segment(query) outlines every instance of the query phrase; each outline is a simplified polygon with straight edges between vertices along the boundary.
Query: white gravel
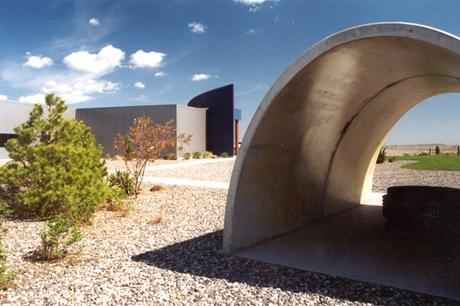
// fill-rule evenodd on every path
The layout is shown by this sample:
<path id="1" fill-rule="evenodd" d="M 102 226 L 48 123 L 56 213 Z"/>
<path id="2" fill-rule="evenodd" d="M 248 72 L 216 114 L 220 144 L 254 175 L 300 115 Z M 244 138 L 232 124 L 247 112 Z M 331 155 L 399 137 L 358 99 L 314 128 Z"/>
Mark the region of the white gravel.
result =
<path id="1" fill-rule="evenodd" d="M 39 244 L 38 231 L 44 225 L 39 222 L 7 221 L 5 239 L 11 269 L 19 274 L 14 287 L 0 293 L 0 305 L 150 305 L 163 304 L 186 305 L 194 304 L 209 305 L 292 305 L 296 304 L 313 305 L 407 305 L 450 304 L 450 301 L 390 288 L 320 274 L 285 268 L 263 263 L 221 255 L 223 220 L 226 196 L 225 190 L 170 186 L 161 191 L 144 195 L 138 200 L 131 215 L 124 218 L 115 212 L 102 211 L 97 214 L 92 225 L 83 228 L 85 238 L 80 244 L 81 250 L 66 260 L 53 263 L 30 262 L 24 258 Z M 158 224 L 150 224 L 161 215 L 163 221 Z M 382 171 L 378 169 L 376 175 L 377 180 Z M 380 182 L 379 189 L 386 184 Z"/>

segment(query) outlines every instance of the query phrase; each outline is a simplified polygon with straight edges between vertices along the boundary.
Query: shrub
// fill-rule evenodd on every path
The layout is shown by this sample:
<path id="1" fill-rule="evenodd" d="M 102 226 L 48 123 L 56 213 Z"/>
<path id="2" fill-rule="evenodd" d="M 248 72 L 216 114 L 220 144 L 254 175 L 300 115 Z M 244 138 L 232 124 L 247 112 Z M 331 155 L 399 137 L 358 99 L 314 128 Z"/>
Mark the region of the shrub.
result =
<path id="1" fill-rule="evenodd" d="M 63 118 L 63 114 L 66 109 L 65 102 L 51 94 L 46 96 L 46 114 L 42 105 L 35 105 L 30 115 L 29 120 L 15 129 L 16 138 L 8 140 L 6 148 L 13 161 L 6 167 L 0 168 L 0 200 L 7 209 L 18 215 L 46 218 L 60 215 L 64 215 L 77 223 L 84 222 L 93 214 L 106 199 L 107 188 L 104 178 L 106 174 L 105 162 L 101 158 L 102 148 L 96 145 L 96 140 L 90 129 L 82 123 L 75 120 L 67 120 Z"/>
<path id="2" fill-rule="evenodd" d="M 212 158 L 214 156 L 212 152 L 208 151 L 206 151 L 202 153 L 204 159 L 205 158 Z"/>
<path id="3" fill-rule="evenodd" d="M 201 152 L 193 152 L 193 158 L 196 159 L 202 159 L 203 157 L 203 153 Z"/>
<path id="4" fill-rule="evenodd" d="M 173 121 L 169 121 L 163 124 L 158 123 L 154 124 L 150 118 L 144 116 L 135 119 L 127 135 L 123 135 L 117 134 L 115 141 L 115 146 L 122 154 L 125 165 L 130 174 L 134 177 L 135 185 L 135 197 L 139 193 L 143 179 L 147 162 L 159 159 L 169 149 L 175 146 L 176 142 L 176 133 Z"/>
<path id="5" fill-rule="evenodd" d="M 230 155 L 226 152 L 222 152 L 224 153 L 221 153 L 220 157 L 224 158 L 228 158 L 229 156 Z"/>
<path id="6" fill-rule="evenodd" d="M 435 153 L 436 155 L 440 155 L 441 153 L 441 152 L 440 148 L 437 144 L 435 148 Z"/>
<path id="7" fill-rule="evenodd" d="M 106 160 L 110 160 L 111 159 L 111 155 L 110 154 L 106 154 L 105 157 Z"/>
<path id="8" fill-rule="evenodd" d="M 129 196 L 134 195 L 135 191 L 135 184 L 134 180 L 129 173 L 130 172 L 117 170 L 116 169 L 115 173 L 109 175 L 108 178 L 108 184 L 110 188 L 117 187 L 121 189 L 125 194 L 127 196 Z M 111 192 L 112 192 L 113 195 L 113 189 Z"/>
<path id="9" fill-rule="evenodd" d="M 379 164 L 384 163 L 384 162 L 386 158 L 386 148 L 381 148 L 378 155 L 377 160 L 377 164 Z"/>
<path id="10" fill-rule="evenodd" d="M 166 153 L 163 157 L 164 160 L 177 160 L 177 158 L 176 154 L 172 153 Z"/>
<path id="11" fill-rule="evenodd" d="M 430 154 L 428 152 L 424 151 L 421 152 L 417 155 L 420 156 L 427 156 Z"/>
<path id="12" fill-rule="evenodd" d="M 109 188 L 109 194 L 105 208 L 110 211 L 117 211 L 126 213 L 131 211 L 132 209 L 133 202 L 131 200 L 127 199 L 127 196 L 124 190 L 117 186 L 116 186 Z"/>
<path id="13" fill-rule="evenodd" d="M 52 260 L 61 258 L 67 255 L 68 249 L 69 246 L 82 239 L 78 226 L 76 226 L 74 221 L 64 216 L 59 216 L 47 222 L 48 228 L 40 233 L 41 241 L 41 247 L 39 251 L 40 257 L 45 260 Z"/>
<path id="14" fill-rule="evenodd" d="M 394 157 L 392 157 L 387 160 L 391 163 L 396 161 L 396 158 Z"/>
<path id="15" fill-rule="evenodd" d="M 0 290 L 5 290 L 10 282 L 10 281 L 14 279 L 15 275 L 16 274 L 12 273 L 8 272 L 7 263 L 7 251 L 3 244 L 2 240 L 0 240 Z"/>
<path id="16" fill-rule="evenodd" d="M 188 152 L 183 155 L 183 159 L 188 160 L 191 158 L 191 154 Z"/>

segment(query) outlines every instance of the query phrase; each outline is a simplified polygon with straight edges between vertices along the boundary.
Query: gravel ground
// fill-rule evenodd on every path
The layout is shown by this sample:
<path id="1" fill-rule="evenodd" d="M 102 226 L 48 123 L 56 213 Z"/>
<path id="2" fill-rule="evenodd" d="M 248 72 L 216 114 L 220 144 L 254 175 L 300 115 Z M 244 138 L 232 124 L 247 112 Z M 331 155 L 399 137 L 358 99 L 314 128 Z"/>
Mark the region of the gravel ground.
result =
<path id="1" fill-rule="evenodd" d="M 228 159 L 217 162 L 213 162 L 208 164 L 194 165 L 190 165 L 184 168 L 164 169 L 152 171 L 146 171 L 146 176 L 152 176 L 164 178 L 180 178 L 201 180 L 221 182 L 229 182 L 235 161 L 232 159 Z"/>
<path id="2" fill-rule="evenodd" d="M 377 165 L 374 173 L 373 186 L 373 191 L 378 192 L 386 192 L 386 189 L 391 186 L 418 185 L 438 186 L 447 187 L 460 188 L 460 171 L 437 171 L 415 170 L 399 168 L 400 166 L 406 163 L 410 163 L 410 161 L 397 161 L 392 163 L 385 162 L 385 163 Z"/>
<path id="3" fill-rule="evenodd" d="M 223 219 L 226 196 L 226 190 L 218 190 L 171 186 L 161 191 L 142 195 L 134 207 L 134 211 L 127 217 L 121 217 L 120 213 L 103 211 L 97 213 L 92 224 L 83 229 L 85 238 L 74 251 L 74 255 L 65 260 L 52 263 L 31 262 L 26 257 L 39 245 L 38 231 L 44 225 L 39 222 L 25 222 L 7 221 L 5 240 L 8 250 L 10 268 L 19 274 L 12 288 L 0 293 L 0 305 L 145 305 L 166 304 L 277 305 L 303 304 L 308 305 L 402 305 L 455 304 L 450 301 L 406 291 L 334 277 L 221 255 Z M 379 167 L 376 173 L 378 178 L 383 167 Z M 163 220 L 158 224 L 153 224 L 159 217 Z"/>

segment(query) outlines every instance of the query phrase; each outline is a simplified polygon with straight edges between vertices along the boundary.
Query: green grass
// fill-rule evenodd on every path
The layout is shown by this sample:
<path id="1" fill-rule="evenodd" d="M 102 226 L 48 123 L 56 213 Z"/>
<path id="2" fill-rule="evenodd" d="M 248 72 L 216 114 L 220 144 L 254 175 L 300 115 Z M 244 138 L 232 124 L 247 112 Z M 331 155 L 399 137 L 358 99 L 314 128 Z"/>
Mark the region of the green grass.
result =
<path id="1" fill-rule="evenodd" d="M 414 161 L 414 163 L 404 164 L 401 168 L 417 170 L 432 170 L 455 171 L 460 171 L 460 156 L 436 155 L 430 156 L 397 156 L 396 159 L 399 160 L 407 160 Z"/>

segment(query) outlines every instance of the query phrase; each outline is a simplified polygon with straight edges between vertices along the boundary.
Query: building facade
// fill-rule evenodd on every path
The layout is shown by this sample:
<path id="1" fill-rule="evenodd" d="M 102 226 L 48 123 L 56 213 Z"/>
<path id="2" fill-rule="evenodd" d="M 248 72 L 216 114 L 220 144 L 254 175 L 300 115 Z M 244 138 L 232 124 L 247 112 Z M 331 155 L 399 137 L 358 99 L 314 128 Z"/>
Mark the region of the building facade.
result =
<path id="1" fill-rule="evenodd" d="M 151 105 L 70 109 L 65 113 L 65 117 L 80 120 L 92 129 L 98 143 L 103 146 L 103 153 L 113 155 L 118 153 L 114 146 L 114 139 L 117 134 L 127 134 L 134 120 L 139 117 L 146 116 L 156 123 L 164 123 L 172 120 L 176 129 L 176 140 L 178 135 L 183 134 L 192 136 L 190 144 L 185 145 L 182 151 L 178 152 L 177 145 L 170 150 L 180 156 L 186 152 L 203 151 L 207 150 L 219 155 L 225 152 L 232 156 L 238 151 L 238 123 L 241 118 L 241 111 L 234 109 L 234 103 L 233 84 L 202 93 L 189 101 L 188 105 L 175 104 L 169 105 Z M 15 136 L 14 131 L 15 127 L 28 120 L 33 105 L 3 100 L 0 104 L 0 159 L 8 157 L 3 147 L 7 140 Z"/>
<path id="2" fill-rule="evenodd" d="M 189 144 L 184 146 L 184 149 L 179 153 L 177 149 L 177 141 L 175 147 L 170 150 L 179 156 L 186 152 L 204 151 L 206 148 L 206 109 L 195 108 L 182 105 L 147 105 L 145 106 L 108 107 L 100 108 L 88 108 L 76 110 L 76 119 L 82 121 L 92 129 L 98 143 L 102 145 L 104 150 L 104 154 L 118 154 L 117 150 L 114 146 L 114 140 L 117 134 L 127 134 L 131 125 L 133 124 L 134 119 L 144 116 L 149 117 L 153 122 L 163 124 L 169 121 L 173 121 L 176 129 L 176 136 L 182 134 L 191 135 L 192 138 Z"/>

